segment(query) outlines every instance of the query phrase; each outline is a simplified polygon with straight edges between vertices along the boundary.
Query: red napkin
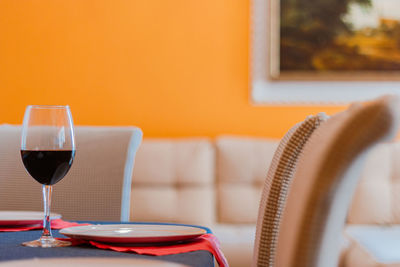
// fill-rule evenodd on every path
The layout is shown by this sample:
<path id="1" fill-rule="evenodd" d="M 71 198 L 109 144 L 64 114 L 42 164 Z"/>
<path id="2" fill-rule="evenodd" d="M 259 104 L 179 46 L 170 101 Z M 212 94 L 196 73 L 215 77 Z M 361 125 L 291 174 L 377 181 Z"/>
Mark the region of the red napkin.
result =
<path id="1" fill-rule="evenodd" d="M 16 232 L 21 231 L 38 230 L 42 229 L 42 224 L 37 224 L 35 225 L 27 225 L 29 226 L 24 225 L 18 226 L 20 225 L 14 226 L 6 226 L 0 227 L 0 232 Z M 54 229 L 61 229 L 69 227 L 78 226 L 89 225 L 91 224 L 82 224 L 74 222 L 71 222 L 65 221 L 61 219 L 55 219 L 51 221 L 51 228 Z"/>
<path id="2" fill-rule="evenodd" d="M 137 246 L 131 247 L 123 246 L 119 246 L 115 244 L 109 244 L 101 243 L 93 241 L 87 241 L 92 245 L 98 248 L 103 249 L 108 249 L 120 252 L 134 252 L 138 254 L 142 254 L 153 255 L 157 256 L 175 254 L 188 252 L 200 250 L 204 250 L 208 251 L 212 253 L 216 259 L 220 267 L 230 267 L 225 257 L 220 248 L 218 239 L 212 234 L 205 234 L 201 236 L 188 242 L 182 243 L 164 245 L 152 246 Z M 70 239 L 59 239 L 64 240 L 72 241 L 72 245 L 78 245 L 86 243 L 86 242 L 82 240 Z"/>

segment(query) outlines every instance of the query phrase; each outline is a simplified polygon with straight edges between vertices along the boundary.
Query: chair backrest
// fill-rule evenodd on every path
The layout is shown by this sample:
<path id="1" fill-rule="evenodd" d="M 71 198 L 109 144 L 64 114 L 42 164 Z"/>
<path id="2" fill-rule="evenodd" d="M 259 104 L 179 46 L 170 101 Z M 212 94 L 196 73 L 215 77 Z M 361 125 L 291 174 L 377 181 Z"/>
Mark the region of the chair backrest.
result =
<path id="1" fill-rule="evenodd" d="M 143 135 L 139 128 L 131 127 L 76 127 L 75 129 L 76 145 L 76 157 L 68 174 L 58 183 L 54 187 L 51 211 L 62 214 L 65 219 L 81 220 L 128 221 L 130 210 L 130 199 L 132 174 L 136 150 L 140 144 Z M 25 170 L 20 155 L 20 126 L 0 125 L 0 210 L 43 210 L 41 187 Z"/>
<path id="2" fill-rule="evenodd" d="M 322 113 L 315 116 L 311 116 L 307 118 L 302 122 L 297 124 L 287 132 L 280 142 L 272 160 L 264 185 L 260 203 L 256 231 L 256 236 L 254 248 L 254 255 L 253 266 L 274 266 L 275 255 L 280 222 L 287 195 L 299 156 L 305 144 L 311 135 L 328 117 Z"/>
<path id="3" fill-rule="evenodd" d="M 366 153 L 378 142 L 393 138 L 397 130 L 400 117 L 400 102 L 398 97 L 388 96 L 368 103 L 352 105 L 349 109 L 332 117 L 320 126 L 312 135 L 300 155 L 288 196 L 282 219 L 278 242 L 275 266 L 287 266 L 310 267 L 317 266 L 324 267 L 337 266 L 340 252 L 341 233 L 354 190 L 359 179 Z"/>

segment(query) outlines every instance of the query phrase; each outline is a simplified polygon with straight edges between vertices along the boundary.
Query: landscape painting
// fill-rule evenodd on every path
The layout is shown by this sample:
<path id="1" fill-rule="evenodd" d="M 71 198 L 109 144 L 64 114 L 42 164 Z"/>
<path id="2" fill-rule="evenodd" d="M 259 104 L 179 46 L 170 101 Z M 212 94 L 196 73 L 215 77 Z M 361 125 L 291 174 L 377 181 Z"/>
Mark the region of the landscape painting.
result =
<path id="1" fill-rule="evenodd" d="M 271 34 L 270 43 L 271 77 L 277 79 L 363 79 L 400 79 L 400 0 L 271 0 Z"/>

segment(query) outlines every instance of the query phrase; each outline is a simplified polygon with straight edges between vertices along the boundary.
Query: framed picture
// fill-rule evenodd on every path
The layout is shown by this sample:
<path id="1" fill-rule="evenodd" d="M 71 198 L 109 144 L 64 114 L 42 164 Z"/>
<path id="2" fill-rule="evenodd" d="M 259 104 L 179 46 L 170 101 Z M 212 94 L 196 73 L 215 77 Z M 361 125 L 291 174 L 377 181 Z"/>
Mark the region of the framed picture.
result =
<path id="1" fill-rule="evenodd" d="M 395 94 L 400 95 L 399 41 L 400 34 L 393 34 L 398 28 L 398 21 L 400 17 L 400 0 L 251 0 L 250 15 L 251 19 L 250 30 L 250 101 L 256 105 L 327 105 L 345 104 L 355 101 L 363 101 L 378 97 L 385 94 Z M 323 23 L 334 24 L 331 20 L 339 18 L 329 13 L 331 9 L 342 14 L 336 30 L 327 37 L 322 30 L 316 31 L 317 28 L 324 29 Z M 285 26 L 288 22 L 281 23 L 282 12 L 286 13 L 287 20 L 295 19 L 301 21 L 298 17 L 310 16 L 313 20 L 307 20 L 302 24 L 293 22 L 291 27 Z M 307 35 L 290 32 L 303 31 L 308 28 L 312 28 L 318 33 L 312 39 L 319 44 L 315 46 Z M 303 6 L 310 6 L 309 1 L 314 7 L 304 13 L 299 13 Z M 319 19 L 319 12 L 326 14 L 326 18 Z M 281 27 L 286 31 L 281 39 Z M 290 50 L 281 57 L 281 52 Z M 303 51 L 308 51 L 307 55 L 302 55 Z M 281 49 L 281 42 L 286 50 Z M 291 4 L 285 8 L 285 3 Z"/>
<path id="2" fill-rule="evenodd" d="M 270 0 L 270 21 L 269 25 L 270 31 L 270 70 L 269 74 L 271 79 L 286 80 L 400 80 L 400 0 L 394 0 L 289 0 Z"/>

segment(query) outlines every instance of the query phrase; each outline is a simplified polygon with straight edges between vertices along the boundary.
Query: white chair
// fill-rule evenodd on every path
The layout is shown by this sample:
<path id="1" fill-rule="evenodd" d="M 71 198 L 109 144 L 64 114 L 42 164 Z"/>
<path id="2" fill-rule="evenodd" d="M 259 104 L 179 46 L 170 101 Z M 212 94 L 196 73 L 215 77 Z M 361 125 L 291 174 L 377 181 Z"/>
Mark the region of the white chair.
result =
<path id="1" fill-rule="evenodd" d="M 400 101 L 398 97 L 387 96 L 368 103 L 352 105 L 349 109 L 333 116 L 319 127 L 311 136 L 300 155 L 289 192 L 280 226 L 276 253 L 275 266 L 322 267 L 332 267 L 338 265 L 342 238 L 342 232 L 350 202 L 360 176 L 365 156 L 370 149 L 380 142 L 392 139 L 397 132 L 400 118 Z"/>
<path id="2" fill-rule="evenodd" d="M 76 126 L 75 130 L 76 144 L 76 157 L 68 174 L 58 183 L 54 187 L 51 211 L 61 213 L 64 219 L 81 220 L 114 221 L 128 221 L 130 214 L 130 202 L 132 174 L 136 152 L 142 139 L 142 133 L 140 129 L 135 127 L 88 127 Z M 25 170 L 20 155 L 20 126 L 0 125 L 0 210 L 43 210 L 41 187 Z"/>
<path id="3" fill-rule="evenodd" d="M 281 140 L 272 160 L 264 185 L 259 210 L 256 232 L 256 236 L 254 248 L 254 257 L 253 266 L 274 266 L 277 242 L 281 217 L 285 204 L 288 192 L 295 169 L 299 156 L 304 146 L 314 131 L 329 117 L 322 113 L 315 116 L 311 116 L 302 122 L 297 124 L 292 128 L 288 132 Z"/>

